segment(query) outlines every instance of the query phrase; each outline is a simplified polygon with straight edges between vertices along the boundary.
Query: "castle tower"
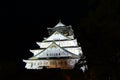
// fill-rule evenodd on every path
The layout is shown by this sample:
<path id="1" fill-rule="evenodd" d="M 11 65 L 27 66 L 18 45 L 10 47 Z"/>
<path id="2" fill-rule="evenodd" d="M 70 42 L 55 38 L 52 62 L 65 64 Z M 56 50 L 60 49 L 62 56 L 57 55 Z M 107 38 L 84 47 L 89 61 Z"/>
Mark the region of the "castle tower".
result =
<path id="1" fill-rule="evenodd" d="M 80 63 L 81 58 L 82 60 L 83 54 L 81 47 L 78 45 L 77 41 L 78 40 L 74 38 L 74 34 L 73 31 L 72 26 L 67 26 L 60 21 L 59 23 L 52 28 L 47 28 L 49 33 L 49 37 L 44 39 L 42 42 L 36 42 L 40 47 L 40 49 L 29 50 L 35 55 L 29 58 L 27 59 L 29 60 L 23 60 L 26 64 L 25 68 L 30 69 L 43 69 L 43 67 L 50 68 L 54 68 L 69 69 L 73 69 L 75 66 L 75 64 Z M 82 65 L 81 67 L 80 65 L 80 69 L 84 71 L 87 67 L 86 65 Z"/>

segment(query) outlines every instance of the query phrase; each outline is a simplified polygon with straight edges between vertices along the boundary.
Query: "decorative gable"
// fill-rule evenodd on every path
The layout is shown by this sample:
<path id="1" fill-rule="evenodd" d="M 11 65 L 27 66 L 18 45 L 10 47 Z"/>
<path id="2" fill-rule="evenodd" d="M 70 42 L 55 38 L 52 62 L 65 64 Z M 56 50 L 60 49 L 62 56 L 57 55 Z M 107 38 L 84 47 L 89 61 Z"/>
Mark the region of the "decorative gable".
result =
<path id="1" fill-rule="evenodd" d="M 54 58 L 57 57 L 55 58 L 59 57 L 57 58 L 62 57 L 79 57 L 79 56 L 72 53 L 62 48 L 54 42 L 48 47 L 48 48 L 42 51 L 35 56 L 30 58 L 30 59 L 34 59 L 45 58 Z"/>
<path id="2" fill-rule="evenodd" d="M 57 31 L 55 32 L 51 35 L 51 36 L 44 40 L 44 41 L 48 41 L 61 40 L 70 40 L 70 38 L 64 35 L 63 35 Z"/>
<path id="3" fill-rule="evenodd" d="M 73 39 L 75 40 L 71 40 L 59 41 L 55 41 L 55 43 L 61 47 L 72 47 L 70 46 L 74 47 L 72 46 L 78 46 L 77 39 Z M 52 44 L 52 42 L 35 42 L 39 45 L 37 46 L 40 46 L 40 48 L 46 48 Z"/>
<path id="4" fill-rule="evenodd" d="M 81 47 L 65 47 L 64 49 L 74 54 L 78 55 L 82 55 L 82 52 Z M 30 50 L 30 53 L 31 51 L 34 55 L 34 56 L 38 54 L 44 50 L 45 49 L 36 49 L 34 50 Z M 63 48 L 63 47 L 62 46 L 62 48 Z"/>

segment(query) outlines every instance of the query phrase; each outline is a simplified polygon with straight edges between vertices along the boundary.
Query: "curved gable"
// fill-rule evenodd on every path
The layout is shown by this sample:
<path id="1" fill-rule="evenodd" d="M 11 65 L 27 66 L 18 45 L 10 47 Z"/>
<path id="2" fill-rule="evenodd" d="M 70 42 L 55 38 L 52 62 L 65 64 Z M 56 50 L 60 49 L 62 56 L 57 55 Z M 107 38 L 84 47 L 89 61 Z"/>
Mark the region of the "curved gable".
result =
<path id="1" fill-rule="evenodd" d="M 64 49 L 59 46 L 54 42 L 49 46 L 49 47 L 38 54 L 33 57 L 29 58 L 32 59 L 36 59 L 43 58 L 47 58 L 60 57 L 79 57 L 79 56 L 72 53 Z"/>
<path id="2" fill-rule="evenodd" d="M 70 38 L 64 35 L 57 31 L 55 32 L 50 36 L 46 39 L 43 41 L 48 41 L 61 40 L 70 40 Z"/>

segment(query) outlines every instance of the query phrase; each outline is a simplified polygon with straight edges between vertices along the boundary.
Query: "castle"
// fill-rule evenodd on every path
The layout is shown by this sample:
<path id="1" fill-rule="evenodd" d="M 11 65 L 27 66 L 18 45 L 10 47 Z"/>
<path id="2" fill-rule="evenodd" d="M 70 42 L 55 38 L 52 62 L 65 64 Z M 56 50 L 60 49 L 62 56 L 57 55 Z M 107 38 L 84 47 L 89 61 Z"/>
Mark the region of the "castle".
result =
<path id="1" fill-rule="evenodd" d="M 59 21 L 59 23 L 52 28 L 46 28 L 48 29 L 49 37 L 45 38 L 44 39 L 42 42 L 36 42 L 40 47 L 40 49 L 29 50 L 31 51 L 29 52 L 32 52 L 34 56 L 33 56 L 29 58 L 27 59 L 29 60 L 23 60 L 26 64 L 25 68 L 30 69 L 43 69 L 44 67 L 48 68 L 52 68 L 69 69 L 73 69 L 75 66 L 75 64 L 79 63 L 81 64 L 87 61 L 84 61 L 80 62 L 79 60 L 83 57 L 83 53 L 82 50 L 77 41 L 78 40 L 74 38 L 74 33 L 71 25 L 67 26 Z M 84 65 L 80 66 L 80 69 L 84 71 L 87 67 L 87 65 Z"/>

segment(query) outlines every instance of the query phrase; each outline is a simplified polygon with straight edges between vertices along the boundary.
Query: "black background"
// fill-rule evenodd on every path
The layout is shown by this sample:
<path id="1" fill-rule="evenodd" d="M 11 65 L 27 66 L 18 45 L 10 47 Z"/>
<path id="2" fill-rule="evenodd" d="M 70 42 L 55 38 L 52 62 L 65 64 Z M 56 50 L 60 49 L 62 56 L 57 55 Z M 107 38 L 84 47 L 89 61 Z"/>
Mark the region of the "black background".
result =
<path id="1" fill-rule="evenodd" d="M 74 32 L 75 36 L 81 44 L 81 45 L 83 52 L 87 59 L 88 68 L 89 68 L 88 72 L 86 73 L 87 79 L 98 80 L 106 80 L 110 77 L 111 80 L 115 80 L 119 79 L 120 71 L 120 46 L 119 48 L 120 42 L 120 16 L 119 12 L 120 12 L 119 0 L 92 0 L 86 1 L 88 0 L 73 1 L 64 1 L 60 0 L 54 1 L 33 1 L 27 0 L 23 1 L 17 0 L 14 3 L 10 1 L 8 2 L 5 1 L 1 2 L 1 15 L 0 13 L 1 21 L 1 25 L 0 30 L 1 34 L 1 38 L 0 66 L 0 71 L 1 79 L 7 79 L 11 78 L 16 79 L 29 79 L 29 74 L 31 76 L 32 76 L 34 72 L 29 72 L 23 75 L 23 73 L 27 71 L 28 70 L 24 69 L 25 63 L 22 62 L 23 59 L 26 59 L 32 56 L 32 53 L 29 52 L 29 49 L 34 49 L 39 48 L 36 44 L 37 41 L 42 41 L 44 37 L 48 37 L 47 28 L 48 27 L 54 27 L 58 22 L 60 18 L 62 22 L 67 25 L 72 25 L 73 27 Z M 24 77 L 27 75 L 28 77 Z"/>

